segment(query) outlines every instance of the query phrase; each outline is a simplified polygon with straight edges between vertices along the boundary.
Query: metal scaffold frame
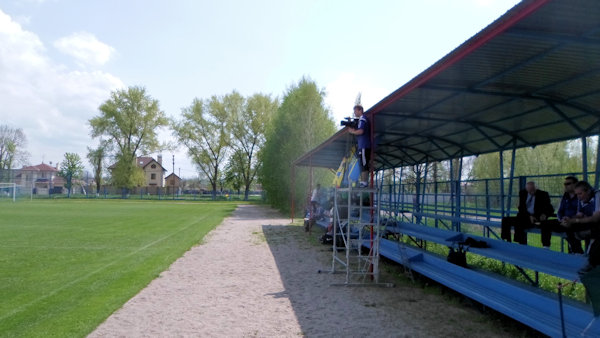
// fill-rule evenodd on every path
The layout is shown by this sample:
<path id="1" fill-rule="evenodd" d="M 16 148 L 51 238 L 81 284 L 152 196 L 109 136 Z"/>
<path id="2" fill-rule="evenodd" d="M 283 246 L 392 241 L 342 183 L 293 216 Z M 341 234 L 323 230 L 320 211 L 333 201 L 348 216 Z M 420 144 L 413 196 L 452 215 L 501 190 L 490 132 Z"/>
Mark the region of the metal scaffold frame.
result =
<path id="1" fill-rule="evenodd" d="M 332 265 L 331 273 L 346 273 L 345 282 L 340 285 L 349 286 L 379 285 L 379 243 L 381 238 L 379 220 L 379 205 L 373 203 L 373 199 L 378 193 L 378 189 L 368 188 L 336 188 L 334 197 L 333 236 Z M 363 253 L 363 248 L 368 248 L 368 253 Z M 382 285 L 391 286 L 387 282 Z"/>

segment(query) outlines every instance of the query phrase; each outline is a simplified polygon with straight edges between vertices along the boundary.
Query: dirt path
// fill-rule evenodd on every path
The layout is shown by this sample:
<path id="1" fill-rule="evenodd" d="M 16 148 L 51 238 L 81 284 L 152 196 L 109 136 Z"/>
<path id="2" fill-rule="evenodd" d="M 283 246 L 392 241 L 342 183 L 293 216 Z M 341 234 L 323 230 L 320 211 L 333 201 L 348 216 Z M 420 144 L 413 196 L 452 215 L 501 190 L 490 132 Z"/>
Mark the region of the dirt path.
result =
<path id="1" fill-rule="evenodd" d="M 111 316 L 92 333 L 89 337 L 195 337 L 218 336 L 235 337 L 258 336 L 263 337 L 326 336 L 362 337 L 367 336 L 390 337 L 457 337 L 470 336 L 503 337 L 509 333 L 486 322 L 487 318 L 476 311 L 463 306 L 450 304 L 438 295 L 426 293 L 419 287 L 407 284 L 391 288 L 364 287 L 356 288 L 333 286 L 329 284 L 343 282 L 344 276 L 316 272 L 330 267 L 331 253 L 327 248 L 312 244 L 300 227 L 288 226 L 289 220 L 268 208 L 250 205 L 243 205 L 206 237 L 205 242 L 189 251 L 148 286 Z"/>

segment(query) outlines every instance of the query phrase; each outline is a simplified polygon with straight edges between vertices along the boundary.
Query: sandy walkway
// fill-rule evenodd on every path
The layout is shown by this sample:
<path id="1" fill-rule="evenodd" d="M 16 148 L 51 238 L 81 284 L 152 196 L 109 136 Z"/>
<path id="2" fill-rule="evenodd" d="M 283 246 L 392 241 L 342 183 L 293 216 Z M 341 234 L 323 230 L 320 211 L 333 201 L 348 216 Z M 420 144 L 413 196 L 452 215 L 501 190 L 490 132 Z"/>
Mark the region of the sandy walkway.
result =
<path id="1" fill-rule="evenodd" d="M 353 288 L 334 286 L 329 284 L 343 282 L 343 275 L 318 274 L 317 269 L 329 269 L 331 253 L 324 247 L 316 247 L 308 242 L 301 228 L 286 226 L 289 222 L 273 211 L 263 207 L 244 205 L 207 236 L 204 244 L 194 247 L 149 285 L 97 328 L 89 337 L 195 337 L 218 336 L 234 337 L 257 336 L 263 337 L 322 336 L 380 337 L 483 336 L 493 337 L 506 336 L 506 332 L 485 323 L 485 317 L 471 309 L 450 305 L 438 295 L 427 294 L 421 289 L 411 285 L 392 288 Z"/>

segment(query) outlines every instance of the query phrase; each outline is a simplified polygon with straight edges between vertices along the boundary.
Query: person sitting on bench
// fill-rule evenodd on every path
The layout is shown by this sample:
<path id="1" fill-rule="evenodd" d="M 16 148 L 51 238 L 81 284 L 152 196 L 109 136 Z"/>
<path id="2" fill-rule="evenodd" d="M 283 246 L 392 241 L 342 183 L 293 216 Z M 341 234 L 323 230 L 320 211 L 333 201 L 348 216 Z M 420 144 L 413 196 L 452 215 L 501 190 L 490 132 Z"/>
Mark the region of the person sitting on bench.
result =
<path id="1" fill-rule="evenodd" d="M 527 245 L 527 234 L 525 230 L 534 227 L 539 222 L 544 221 L 555 212 L 551 204 L 548 192 L 538 189 L 533 181 L 526 183 L 525 189 L 519 192 L 519 197 L 518 212 L 516 217 L 503 217 L 501 224 L 501 238 L 511 243 L 511 228 L 514 227 L 514 241 L 524 245 Z"/>
<path id="2" fill-rule="evenodd" d="M 561 199 L 557 213 L 557 219 L 553 219 L 540 222 L 541 235 L 541 239 L 543 247 L 549 249 L 551 242 L 552 232 L 567 232 L 567 227 L 562 226 L 561 222 L 566 219 L 573 218 L 577 214 L 578 208 L 578 199 L 575 190 L 575 186 L 578 182 L 577 178 L 573 176 L 569 176 L 565 178 L 564 185 L 564 193 Z M 573 253 L 570 243 L 569 244 L 569 253 Z"/>
<path id="3" fill-rule="evenodd" d="M 313 212 L 317 212 L 317 208 L 320 204 L 321 194 L 321 185 L 319 184 L 318 183 L 312 193 L 310 202 L 312 210 L 311 208 L 312 213 Z"/>
<path id="4" fill-rule="evenodd" d="M 587 181 L 580 181 L 575 186 L 575 192 L 579 200 L 577 213 L 575 217 L 564 219 L 561 224 L 567 228 L 567 241 L 568 241 L 573 253 L 578 253 L 582 254 L 583 250 L 581 244 L 581 240 L 589 241 L 593 237 L 592 232 L 597 228 L 600 221 L 600 191 L 595 191 Z"/>

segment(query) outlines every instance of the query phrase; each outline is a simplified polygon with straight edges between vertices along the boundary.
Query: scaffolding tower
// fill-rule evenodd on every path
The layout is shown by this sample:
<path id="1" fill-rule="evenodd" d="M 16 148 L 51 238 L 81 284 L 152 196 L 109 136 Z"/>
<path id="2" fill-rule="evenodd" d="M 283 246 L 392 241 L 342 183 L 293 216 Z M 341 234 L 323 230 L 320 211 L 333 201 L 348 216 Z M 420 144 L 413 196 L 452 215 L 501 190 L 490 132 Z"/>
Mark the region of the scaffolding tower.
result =
<path id="1" fill-rule="evenodd" d="M 337 188 L 334 195 L 333 236 L 332 264 L 331 273 L 346 273 L 345 281 L 342 285 L 350 286 L 371 285 L 379 285 L 379 244 L 381 236 L 379 222 L 379 205 L 374 203 L 374 198 L 378 196 L 378 189 L 372 188 Z"/>

